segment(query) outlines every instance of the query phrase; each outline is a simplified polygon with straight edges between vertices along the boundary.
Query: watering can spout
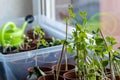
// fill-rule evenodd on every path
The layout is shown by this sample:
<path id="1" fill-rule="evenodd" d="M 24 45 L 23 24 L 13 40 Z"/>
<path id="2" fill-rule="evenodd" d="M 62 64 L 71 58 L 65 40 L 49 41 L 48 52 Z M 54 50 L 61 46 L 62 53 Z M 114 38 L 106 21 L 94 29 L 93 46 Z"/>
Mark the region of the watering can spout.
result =
<path id="1" fill-rule="evenodd" d="M 34 21 L 34 17 L 31 15 L 29 15 L 25 17 L 25 21 L 23 25 L 22 24 L 22 28 L 23 34 L 28 23 L 32 23 Z"/>
<path id="2" fill-rule="evenodd" d="M 24 33 L 25 30 L 28 23 L 27 22 L 26 20 L 22 26 L 22 32 Z"/>

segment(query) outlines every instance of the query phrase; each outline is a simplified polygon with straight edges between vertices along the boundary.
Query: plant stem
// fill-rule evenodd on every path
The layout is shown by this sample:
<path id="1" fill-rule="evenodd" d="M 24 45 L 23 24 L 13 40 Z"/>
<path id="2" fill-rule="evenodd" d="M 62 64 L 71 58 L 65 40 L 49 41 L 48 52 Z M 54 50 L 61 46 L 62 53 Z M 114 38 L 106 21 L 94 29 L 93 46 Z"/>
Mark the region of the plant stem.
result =
<path id="1" fill-rule="evenodd" d="M 87 65 L 86 67 L 87 63 L 87 60 L 86 62 L 87 57 L 86 54 L 86 50 L 84 50 L 84 73 L 83 71 L 84 75 L 84 80 L 87 80 L 87 78 L 85 78 L 85 76 L 87 73 L 87 67 L 86 69 Z"/>
<path id="2" fill-rule="evenodd" d="M 115 80 L 113 73 L 112 61 L 111 54 L 109 51 L 109 55 L 110 67 L 111 79 L 111 80 Z M 101 29 L 100 28 L 100 33 L 104 41 L 107 48 L 108 50 L 108 46 L 106 41 L 102 33 Z"/>
<path id="3" fill-rule="evenodd" d="M 81 80 L 80 75 L 80 70 L 78 70 L 78 79 Z M 76 53 L 77 51 L 77 57 L 79 58 L 79 52 L 78 47 Z M 79 68 L 79 60 L 78 58 L 77 61 L 77 68 Z"/>
<path id="4" fill-rule="evenodd" d="M 76 47 L 77 57 L 77 68 L 80 68 L 79 67 L 79 50 L 77 46 L 79 45 L 77 44 L 76 43 Z M 78 79 L 81 80 L 82 77 L 80 75 L 80 70 L 78 69 Z M 76 35 L 76 39 L 77 38 L 74 42 L 78 42 L 78 37 Z M 76 32 L 78 35 L 78 31 L 76 27 Z"/>
<path id="5" fill-rule="evenodd" d="M 58 80 L 59 75 L 60 71 L 61 63 L 62 63 L 62 59 L 64 52 L 65 46 L 65 42 L 62 47 L 62 50 L 58 63 L 56 70 L 56 80 Z"/>
<path id="6" fill-rule="evenodd" d="M 67 49 L 67 45 L 66 46 L 65 60 L 65 67 L 66 65 L 65 70 L 68 71 L 68 59 L 67 61 L 68 58 L 67 53 L 68 55 L 67 51 L 68 53 Z M 68 20 L 66 20 L 66 42 L 68 38 Z"/>

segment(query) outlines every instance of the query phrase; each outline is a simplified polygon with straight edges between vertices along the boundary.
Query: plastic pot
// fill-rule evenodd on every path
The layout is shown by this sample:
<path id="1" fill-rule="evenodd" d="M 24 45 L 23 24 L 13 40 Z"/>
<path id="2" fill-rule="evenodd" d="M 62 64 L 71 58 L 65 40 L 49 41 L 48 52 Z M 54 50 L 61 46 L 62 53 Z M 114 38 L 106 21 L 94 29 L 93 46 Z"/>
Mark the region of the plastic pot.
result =
<path id="1" fill-rule="evenodd" d="M 52 74 L 52 69 L 47 67 L 39 67 L 39 69 L 40 69 L 46 74 Z M 31 73 L 33 73 L 33 69 L 35 68 L 31 67 L 29 69 L 28 67 L 28 72 Z"/>
<path id="2" fill-rule="evenodd" d="M 74 65 L 70 64 L 67 65 L 68 67 L 68 71 L 65 70 L 66 65 L 64 64 L 61 64 L 60 71 L 60 75 L 62 75 L 67 72 L 74 69 L 76 67 Z M 53 65 L 55 66 L 52 66 L 52 68 L 55 74 L 56 72 L 57 65 Z"/>
<path id="3" fill-rule="evenodd" d="M 76 73 L 74 70 L 70 70 L 72 71 L 69 71 L 65 73 L 64 74 L 63 76 L 65 80 L 79 80 L 77 76 L 76 75 L 77 71 Z"/>

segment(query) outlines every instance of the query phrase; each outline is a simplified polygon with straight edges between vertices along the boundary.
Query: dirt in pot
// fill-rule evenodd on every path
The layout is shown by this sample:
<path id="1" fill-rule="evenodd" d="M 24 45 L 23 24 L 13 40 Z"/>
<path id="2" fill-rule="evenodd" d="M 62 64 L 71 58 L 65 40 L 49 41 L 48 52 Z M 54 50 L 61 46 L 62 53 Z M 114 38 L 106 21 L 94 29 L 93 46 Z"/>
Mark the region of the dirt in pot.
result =
<path id="1" fill-rule="evenodd" d="M 46 36 L 45 31 L 42 29 L 39 28 L 41 27 L 35 26 L 34 25 L 33 29 L 31 29 L 27 30 L 26 34 L 29 38 L 35 40 L 33 39 L 38 39 L 39 37 L 38 33 L 37 35 L 36 32 L 39 31 L 40 32 L 41 30 L 44 34 L 43 37 Z"/>
<path id="2" fill-rule="evenodd" d="M 38 78 L 38 80 L 56 80 L 55 77 L 55 75 L 51 74 L 47 74 L 49 75 L 43 76 Z M 63 80 L 65 79 L 61 76 L 59 76 L 58 80 Z"/>
<path id="3" fill-rule="evenodd" d="M 20 52 L 33 50 L 37 48 L 37 44 L 36 43 L 35 44 L 33 40 L 32 42 L 28 43 L 26 43 L 20 46 L 19 49 Z"/>
<path id="4" fill-rule="evenodd" d="M 68 71 L 65 70 L 66 66 L 65 64 L 61 64 L 60 71 L 60 75 L 62 75 L 67 72 L 71 70 L 75 69 L 75 66 L 71 64 L 67 64 L 68 68 Z M 52 66 L 52 68 L 55 74 L 56 72 L 57 65 L 53 65 L 55 66 Z"/>
<path id="5" fill-rule="evenodd" d="M 12 54 L 17 52 L 18 51 L 17 47 L 5 47 L 7 48 L 4 47 L 3 49 L 2 45 L 0 48 L 0 52 L 4 54 Z"/>
<path id="6" fill-rule="evenodd" d="M 35 33 L 33 32 L 34 30 L 33 29 L 29 29 L 29 31 L 28 29 L 26 34 L 29 38 L 35 40 L 33 39 L 38 39 L 38 36 L 33 34 Z"/>
<path id="7" fill-rule="evenodd" d="M 29 68 L 28 69 L 29 75 L 27 76 L 27 80 L 37 80 L 38 78 L 39 77 L 44 75 L 40 72 L 40 70 L 44 72 L 45 76 L 47 74 L 52 74 L 52 69 L 47 67 L 39 67 L 39 70 L 38 67 L 31 67 Z"/>

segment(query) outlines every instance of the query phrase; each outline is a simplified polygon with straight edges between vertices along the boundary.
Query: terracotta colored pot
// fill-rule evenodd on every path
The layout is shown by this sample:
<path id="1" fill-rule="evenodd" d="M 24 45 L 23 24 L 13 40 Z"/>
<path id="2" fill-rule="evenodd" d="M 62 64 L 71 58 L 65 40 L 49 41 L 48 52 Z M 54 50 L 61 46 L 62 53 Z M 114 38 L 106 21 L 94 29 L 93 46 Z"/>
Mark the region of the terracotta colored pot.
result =
<path id="1" fill-rule="evenodd" d="M 48 74 L 50 75 L 43 76 L 38 78 L 38 80 L 56 80 L 54 75 L 52 74 Z M 64 80 L 64 78 L 60 76 L 59 76 L 58 80 Z"/>
<path id="2" fill-rule="evenodd" d="M 65 64 L 61 64 L 60 71 L 60 75 L 62 75 L 67 72 L 74 69 L 75 67 L 76 66 L 70 64 L 66 65 L 68 66 L 68 71 L 65 70 Z M 57 65 L 53 65 L 55 66 L 52 66 L 52 68 L 55 74 L 56 72 Z"/>
<path id="3" fill-rule="evenodd" d="M 108 68 L 106 68 L 106 75 L 109 76 L 107 77 L 111 79 L 110 69 Z M 115 76 L 116 80 L 120 80 L 120 75 L 117 75 Z"/>
<path id="4" fill-rule="evenodd" d="M 74 70 L 70 70 L 72 71 L 69 71 L 65 73 L 64 72 L 63 78 L 64 76 L 65 80 L 79 80 L 77 76 L 76 77 L 76 72 Z"/>
<path id="5" fill-rule="evenodd" d="M 120 75 L 118 76 L 116 76 L 116 80 L 120 80 Z"/>
<path id="6" fill-rule="evenodd" d="M 120 75 L 116 75 L 118 76 L 115 76 L 116 80 L 120 80 Z M 112 77 L 109 73 L 108 78 L 110 78 L 111 80 Z"/>
<path id="7" fill-rule="evenodd" d="M 52 69 L 47 67 L 38 67 L 46 74 L 52 74 Z M 31 68 L 28 68 L 28 72 L 31 73 L 33 73 L 33 67 L 29 67 Z"/>

